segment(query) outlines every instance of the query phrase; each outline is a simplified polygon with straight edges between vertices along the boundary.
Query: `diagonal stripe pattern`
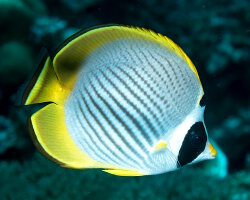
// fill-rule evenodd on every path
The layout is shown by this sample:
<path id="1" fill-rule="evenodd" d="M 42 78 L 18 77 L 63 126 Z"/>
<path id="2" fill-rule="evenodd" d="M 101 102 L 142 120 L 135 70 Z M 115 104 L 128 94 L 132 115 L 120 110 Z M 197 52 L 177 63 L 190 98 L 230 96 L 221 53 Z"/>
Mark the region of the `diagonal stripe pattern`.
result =
<path id="1" fill-rule="evenodd" d="M 136 169 L 143 171 L 147 171 L 156 167 L 157 159 L 148 159 L 152 147 L 164 136 L 169 133 L 168 131 L 178 125 L 195 107 L 202 90 L 198 80 L 195 74 L 184 60 L 166 48 L 158 44 L 143 40 L 127 39 L 120 39 L 108 43 L 92 52 L 83 63 L 73 90 L 65 106 L 65 118 L 67 127 L 71 136 L 80 149 L 97 161 L 110 164 L 117 168 Z"/>

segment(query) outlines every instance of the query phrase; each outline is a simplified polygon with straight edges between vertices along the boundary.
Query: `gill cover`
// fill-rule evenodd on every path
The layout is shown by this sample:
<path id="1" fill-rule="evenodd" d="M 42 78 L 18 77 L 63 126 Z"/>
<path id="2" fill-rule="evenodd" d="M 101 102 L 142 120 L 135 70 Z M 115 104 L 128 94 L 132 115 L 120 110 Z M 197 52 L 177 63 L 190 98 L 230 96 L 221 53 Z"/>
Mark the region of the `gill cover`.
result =
<path id="1" fill-rule="evenodd" d="M 65 123 L 65 103 L 70 96 L 77 80 L 81 67 L 85 60 L 92 52 L 110 42 L 125 38 L 129 38 L 154 42 L 166 48 L 184 60 L 190 68 L 195 74 L 201 88 L 202 88 L 196 69 L 190 60 L 180 47 L 167 37 L 145 29 L 122 26 L 110 26 L 95 29 L 85 32 L 81 31 L 70 38 L 60 47 L 53 57 L 46 55 L 41 62 L 40 68 L 27 88 L 24 95 L 23 104 L 26 105 L 48 102 L 49 104 L 32 115 L 31 122 L 33 132 L 32 136 L 38 148 L 44 155 L 66 167 L 79 168 L 104 168 L 106 172 L 118 175 L 142 175 L 146 174 L 136 170 L 116 168 L 108 163 L 102 163 L 95 160 L 89 156 L 78 147 L 72 138 Z M 156 149 L 167 147 L 164 143 L 156 147 Z"/>

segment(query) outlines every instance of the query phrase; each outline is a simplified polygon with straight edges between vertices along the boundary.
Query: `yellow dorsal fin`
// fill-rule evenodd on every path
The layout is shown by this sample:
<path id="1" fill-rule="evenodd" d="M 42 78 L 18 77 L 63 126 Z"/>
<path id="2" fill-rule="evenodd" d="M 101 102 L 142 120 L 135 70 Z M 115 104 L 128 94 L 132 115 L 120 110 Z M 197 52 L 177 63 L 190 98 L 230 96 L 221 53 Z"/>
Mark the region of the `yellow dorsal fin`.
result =
<path id="1" fill-rule="evenodd" d="M 153 148 L 153 151 L 156 151 L 167 148 L 167 143 L 164 141 L 160 141 L 160 142 L 156 144 Z"/>
<path id="2" fill-rule="evenodd" d="M 199 77 L 196 70 L 196 69 L 191 61 L 181 48 L 170 39 L 167 37 L 149 30 L 143 28 L 123 26 L 116 25 L 114 26 L 110 26 L 97 28 L 86 32 L 82 33 L 82 31 L 74 35 L 65 42 L 63 47 L 59 49 L 53 60 L 55 71 L 61 84 L 68 88 L 72 88 L 77 78 L 77 73 L 80 68 L 81 64 L 89 54 L 90 54 L 96 49 L 107 43 L 116 40 L 123 39 L 136 39 L 145 40 L 149 41 L 156 42 L 167 48 L 185 60 L 197 76 L 199 81 Z"/>
<path id="3" fill-rule="evenodd" d="M 138 171 L 134 170 L 130 170 L 116 169 L 106 169 L 108 170 L 103 170 L 104 172 L 119 176 L 143 176 L 148 174 L 144 174 Z"/>
<path id="4" fill-rule="evenodd" d="M 113 169 L 113 166 L 108 166 L 93 160 L 78 148 L 70 136 L 65 125 L 64 112 L 64 107 L 65 101 L 70 94 L 70 92 L 73 87 L 79 73 L 78 73 L 82 63 L 94 50 L 111 41 L 122 39 L 136 39 L 156 42 L 167 48 L 175 53 L 186 61 L 190 67 L 195 73 L 199 81 L 199 78 L 196 69 L 190 60 L 177 44 L 168 38 L 152 31 L 140 28 L 123 26 L 109 26 L 91 30 L 85 33 L 81 33 L 70 38 L 64 45 L 55 55 L 52 60 L 48 55 L 41 63 L 42 70 L 35 80 L 27 89 L 23 100 L 23 104 L 27 105 L 36 103 L 53 102 L 32 115 L 31 120 L 32 126 L 35 133 L 33 136 L 39 149 L 47 156 L 65 166 L 75 168 L 104 168 L 106 172 L 122 176 L 129 176 L 144 175 L 137 171 L 117 169 Z M 160 144 L 160 148 L 164 147 L 164 144 Z"/>

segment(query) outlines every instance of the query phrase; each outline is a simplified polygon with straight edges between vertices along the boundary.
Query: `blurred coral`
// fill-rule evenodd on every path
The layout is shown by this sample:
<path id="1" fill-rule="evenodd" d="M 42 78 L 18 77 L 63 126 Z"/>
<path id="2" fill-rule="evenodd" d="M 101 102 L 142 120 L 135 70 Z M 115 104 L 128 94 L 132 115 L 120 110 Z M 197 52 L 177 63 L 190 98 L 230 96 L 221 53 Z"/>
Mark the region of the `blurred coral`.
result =
<path id="1" fill-rule="evenodd" d="M 0 55 L 4 58 L 0 60 L 0 85 L 3 87 L 9 86 L 9 87 L 14 85 L 17 86 L 23 83 L 26 79 L 28 74 L 32 71 L 33 71 L 33 58 L 31 50 L 29 46 L 28 45 L 21 42 L 15 41 L 8 41 L 0 46 Z"/>
<path id="2" fill-rule="evenodd" d="M 1 178 L 0 199 L 7 199 L 173 199 L 250 199 L 250 154 L 249 150 L 250 140 L 250 110 L 249 106 L 250 98 L 250 63 L 249 59 L 250 55 L 250 0 L 238 0 L 203 1 L 193 0 L 187 1 L 137 0 L 133 1 L 97 0 L 92 1 L 68 0 L 55 1 L 45 0 L 0 0 L 0 27 L 1 31 L 0 46 L 0 163 Z M 146 177 L 115 177 L 97 170 L 79 171 L 61 168 L 40 155 L 35 149 L 28 134 L 27 118 L 31 115 L 26 113 L 26 108 L 20 107 L 20 100 L 25 84 L 33 74 L 36 67 L 34 61 L 39 59 L 40 47 L 45 46 L 51 53 L 65 39 L 76 31 L 98 25 L 115 23 L 131 25 L 149 28 L 168 36 L 180 45 L 189 56 L 196 66 L 202 81 L 207 101 L 206 105 L 205 119 L 208 131 L 217 146 L 218 154 L 217 158 L 213 160 L 186 167 L 173 173 Z"/>
<path id="3" fill-rule="evenodd" d="M 16 138 L 17 139 L 15 134 L 13 134 L 14 132 L 14 128 L 10 120 L 5 118 L 2 116 L 0 116 L 0 154 L 1 154 L 5 153 L 7 149 L 14 146 L 16 142 Z"/>
<path id="4" fill-rule="evenodd" d="M 1 196 L 5 199 L 80 199 L 158 199 L 181 199 L 185 200 L 202 199 L 241 199 L 246 200 L 250 198 L 250 193 L 249 189 L 250 185 L 249 171 L 242 171 L 238 173 L 230 175 L 224 179 L 219 179 L 197 170 L 197 167 L 186 167 L 183 169 L 169 174 L 141 177 L 116 177 L 97 170 L 86 171 L 72 170 L 62 168 L 47 160 L 40 155 L 36 154 L 32 158 L 21 164 L 17 161 L 5 162 L 0 162 L 0 171 L 2 172 L 1 181 L 3 183 L 0 189 Z"/>

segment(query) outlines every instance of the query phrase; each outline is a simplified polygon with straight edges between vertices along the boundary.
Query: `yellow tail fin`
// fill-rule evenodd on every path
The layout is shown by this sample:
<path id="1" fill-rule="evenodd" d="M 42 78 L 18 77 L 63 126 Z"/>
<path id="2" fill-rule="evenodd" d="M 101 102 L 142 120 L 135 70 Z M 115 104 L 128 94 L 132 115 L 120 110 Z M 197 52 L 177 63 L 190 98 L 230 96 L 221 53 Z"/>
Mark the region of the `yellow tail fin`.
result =
<path id="1" fill-rule="evenodd" d="M 29 84 L 24 93 L 23 99 L 22 102 L 23 105 L 27 105 L 40 103 L 49 102 L 59 103 L 63 103 L 64 100 L 69 93 L 69 91 L 61 86 L 54 71 L 50 57 L 49 57 L 47 53 L 43 58 L 37 71 L 33 77 L 32 81 Z"/>
<path id="2" fill-rule="evenodd" d="M 65 89 L 59 82 L 50 58 L 47 54 L 43 59 L 37 72 L 25 92 L 23 98 L 23 104 L 26 105 L 42 103 L 48 102 L 49 104 L 36 112 L 31 117 L 31 136 L 38 150 L 47 157 L 65 167 L 76 168 L 108 168 L 108 165 L 97 162 L 91 158 L 78 147 L 71 137 L 67 129 L 65 121 L 64 104 L 70 93 L 70 89 Z"/>
<path id="3" fill-rule="evenodd" d="M 51 103 L 32 115 L 31 120 L 32 128 L 31 135 L 35 144 L 40 152 L 50 159 L 56 162 L 65 167 L 76 168 L 100 168 L 111 167 L 100 163 L 92 159 L 82 151 L 80 149 L 75 143 L 68 132 L 65 124 L 64 115 L 64 107 L 53 103 Z"/>

